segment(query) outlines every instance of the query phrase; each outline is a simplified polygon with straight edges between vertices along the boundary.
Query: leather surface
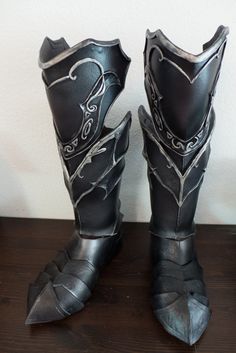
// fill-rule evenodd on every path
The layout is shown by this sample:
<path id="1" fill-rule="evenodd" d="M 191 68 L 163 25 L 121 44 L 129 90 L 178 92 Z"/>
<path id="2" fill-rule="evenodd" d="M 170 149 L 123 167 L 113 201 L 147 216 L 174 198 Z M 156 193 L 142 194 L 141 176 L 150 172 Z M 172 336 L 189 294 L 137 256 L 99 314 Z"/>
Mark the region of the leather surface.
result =
<path id="1" fill-rule="evenodd" d="M 152 213 L 150 225 L 151 239 L 152 279 L 152 305 L 155 316 L 170 334 L 191 345 L 199 339 L 206 328 L 210 317 L 209 303 L 203 279 L 203 271 L 198 262 L 194 242 L 195 227 L 194 218 L 199 192 L 207 165 L 210 153 L 210 142 L 214 126 L 215 116 L 213 108 L 213 99 L 219 75 L 226 42 L 227 28 L 220 26 L 211 40 L 203 46 L 203 52 L 197 56 L 186 52 L 176 46 L 159 30 L 153 33 L 147 32 L 144 54 L 145 87 L 150 108 L 151 116 L 147 113 L 142 105 L 139 109 L 139 118 L 143 133 L 144 145 L 143 154 L 147 161 Z"/>
<path id="2" fill-rule="evenodd" d="M 69 193 L 75 213 L 75 232 L 72 239 L 63 251 L 59 252 L 56 258 L 47 264 L 44 269 L 30 286 L 28 296 L 28 313 L 26 324 L 42 323 L 59 320 L 81 310 L 90 296 L 98 278 L 101 268 L 107 264 L 117 252 L 121 242 L 120 229 L 122 217 L 120 210 L 119 192 L 122 174 L 125 166 L 125 154 L 128 148 L 131 113 L 127 114 L 117 127 L 112 129 L 105 126 L 104 121 L 107 113 L 112 104 L 124 87 L 126 75 L 130 61 L 121 48 L 119 40 L 104 42 L 89 39 L 70 48 L 63 38 L 55 41 L 46 38 L 41 46 L 39 63 L 43 70 L 42 74 L 48 99 L 52 112 L 59 153 L 62 165 L 65 184 Z"/>
<path id="3" fill-rule="evenodd" d="M 107 113 L 112 104 L 124 87 L 126 75 L 129 66 L 130 60 L 122 50 L 119 40 L 104 42 L 89 40 L 80 43 L 74 47 L 70 48 L 63 37 L 55 42 L 46 37 L 40 50 L 40 62 L 42 66 L 50 66 L 43 70 L 42 74 L 49 103 L 52 111 L 59 152 L 63 167 L 65 182 L 73 204 L 77 226 L 80 230 L 80 234 L 87 236 L 98 236 L 111 235 L 118 231 L 121 220 L 119 196 L 119 190 L 121 175 L 124 168 L 124 156 L 128 147 L 128 133 L 131 121 L 131 113 L 127 114 L 123 121 L 114 129 L 109 129 L 104 126 L 104 121 Z M 62 58 L 58 61 L 61 54 Z"/>
<path id="4" fill-rule="evenodd" d="M 217 31 L 217 36 L 213 37 L 211 45 L 205 49 L 203 58 L 189 54 L 177 47 L 166 38 L 160 30 L 153 33 L 147 33 L 144 55 L 145 65 L 145 87 L 151 111 L 151 116 L 145 111 L 144 107 L 140 106 L 139 113 L 140 121 L 144 137 L 144 156 L 147 160 L 149 179 L 152 186 L 151 193 L 152 212 L 154 216 L 151 223 L 151 231 L 155 234 L 174 238 L 185 237 L 192 234 L 194 229 L 193 220 L 197 202 L 199 189 L 206 169 L 210 151 L 210 141 L 214 126 L 215 114 L 213 108 L 213 99 L 218 79 L 226 41 L 227 28 L 221 26 Z M 165 228 L 168 222 L 168 229 Z"/>
<path id="5" fill-rule="evenodd" d="M 83 239 L 76 230 L 65 249 L 59 252 L 54 260 L 48 263 L 32 285 L 31 283 L 28 299 L 28 304 L 29 314 L 26 321 L 26 324 L 42 323 L 60 320 L 70 315 L 83 309 L 86 302 L 92 294 L 92 291 L 97 282 L 102 267 L 106 265 L 119 250 L 121 243 L 121 236 L 118 234 L 111 237 L 107 237 L 94 239 Z"/>

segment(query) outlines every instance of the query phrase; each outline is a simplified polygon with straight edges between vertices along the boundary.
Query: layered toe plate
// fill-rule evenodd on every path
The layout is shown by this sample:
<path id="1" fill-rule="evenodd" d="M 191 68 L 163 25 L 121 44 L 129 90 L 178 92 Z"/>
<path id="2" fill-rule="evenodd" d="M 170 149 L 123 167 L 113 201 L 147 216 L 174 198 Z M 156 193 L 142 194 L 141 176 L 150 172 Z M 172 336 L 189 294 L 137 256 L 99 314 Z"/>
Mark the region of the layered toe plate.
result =
<path id="1" fill-rule="evenodd" d="M 108 237 L 93 239 L 85 239 L 80 237 L 79 233 L 75 231 L 73 235 L 72 239 L 68 245 L 64 250 L 59 252 L 54 260 L 46 265 L 44 271 L 40 273 L 38 277 L 34 283 L 30 285 L 28 296 L 28 315 L 26 320 L 26 324 L 44 323 L 63 319 L 83 309 L 86 302 L 91 295 L 91 293 L 97 281 L 101 268 L 110 261 L 119 249 L 121 241 L 120 235 L 116 235 Z"/>
<path id="2" fill-rule="evenodd" d="M 156 236 L 152 236 L 152 247 L 157 250 L 153 256 L 153 272 L 152 295 L 152 304 L 155 316 L 166 330 L 174 336 L 190 345 L 198 341 L 208 325 L 211 313 L 203 279 L 203 272 L 194 253 L 192 236 L 182 241 L 165 239 Z"/>
<path id="3" fill-rule="evenodd" d="M 151 115 L 141 106 L 139 110 L 139 118 L 143 134 L 144 144 L 143 154 L 147 162 L 152 214 L 150 225 L 153 269 L 153 295 L 152 299 L 155 316 L 169 333 L 190 345 L 194 344 L 201 336 L 207 326 L 210 316 L 210 310 L 203 280 L 202 269 L 198 262 L 193 240 L 195 232 L 194 218 L 200 189 L 207 166 L 210 153 L 210 144 L 215 122 L 215 114 L 213 106 L 213 101 L 219 76 L 229 29 L 220 25 L 211 40 L 203 45 L 203 50 L 200 54 L 196 55 L 187 52 L 178 47 L 167 38 L 160 29 L 155 32 L 147 31 L 144 52 L 144 82 L 150 109 Z"/>

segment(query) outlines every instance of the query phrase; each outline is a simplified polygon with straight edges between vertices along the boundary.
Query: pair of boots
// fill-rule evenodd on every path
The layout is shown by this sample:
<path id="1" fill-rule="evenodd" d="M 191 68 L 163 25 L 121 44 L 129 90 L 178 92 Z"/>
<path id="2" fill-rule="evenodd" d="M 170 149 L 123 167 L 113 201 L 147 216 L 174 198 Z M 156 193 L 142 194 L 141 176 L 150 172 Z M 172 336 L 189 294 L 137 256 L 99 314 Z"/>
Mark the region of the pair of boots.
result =
<path id="1" fill-rule="evenodd" d="M 70 48 L 63 38 L 55 41 L 46 38 L 41 46 L 39 63 L 53 117 L 59 153 L 63 169 L 65 183 L 72 201 L 75 217 L 75 229 L 72 238 L 64 250 L 59 252 L 54 260 L 47 265 L 29 289 L 27 324 L 43 323 L 62 319 L 83 309 L 97 281 L 100 271 L 115 255 L 121 244 L 120 228 L 122 219 L 119 196 L 121 178 L 125 163 L 124 157 L 127 150 L 131 120 L 130 111 L 115 129 L 104 127 L 104 119 L 113 102 L 123 89 L 130 60 L 122 50 L 119 40 L 108 41 L 86 40 Z M 212 105 L 225 47 L 228 28 L 220 26 L 211 40 L 204 45 L 202 54 L 192 55 L 177 47 L 159 30 L 153 33 L 147 31 L 144 53 L 145 87 L 151 111 L 151 117 L 141 105 L 139 109 L 139 117 L 144 139 L 144 156 L 147 160 L 152 212 L 150 225 L 152 269 L 152 305 L 155 316 L 169 333 L 191 345 L 197 341 L 205 330 L 210 317 L 210 311 L 201 268 L 198 262 L 194 245 L 194 217 L 199 191 L 210 153 L 210 144 L 215 118 Z"/>

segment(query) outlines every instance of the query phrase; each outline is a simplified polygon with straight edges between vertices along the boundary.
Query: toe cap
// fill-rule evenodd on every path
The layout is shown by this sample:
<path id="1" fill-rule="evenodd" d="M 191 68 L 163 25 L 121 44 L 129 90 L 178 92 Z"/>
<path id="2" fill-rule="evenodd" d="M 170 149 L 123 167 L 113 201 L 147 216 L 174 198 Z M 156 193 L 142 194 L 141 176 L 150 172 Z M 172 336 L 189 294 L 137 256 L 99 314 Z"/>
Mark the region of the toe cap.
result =
<path id="1" fill-rule="evenodd" d="M 167 332 L 188 344 L 192 345 L 197 342 L 205 330 L 209 321 L 211 313 L 209 307 L 204 305 L 196 299 L 192 294 L 186 294 L 179 297 L 171 304 L 166 307 L 159 309 L 154 310 L 154 313 L 159 322 L 160 322 Z"/>
<path id="2" fill-rule="evenodd" d="M 48 282 L 38 295 L 37 295 L 35 299 L 35 292 L 33 287 L 29 288 L 28 301 L 31 305 L 29 306 L 28 315 L 24 324 L 28 325 L 40 323 L 44 323 L 54 321 L 60 320 L 68 316 L 66 312 L 59 306 L 58 301 L 54 292 L 53 287 L 51 282 Z M 33 302 L 31 297 L 34 298 Z"/>

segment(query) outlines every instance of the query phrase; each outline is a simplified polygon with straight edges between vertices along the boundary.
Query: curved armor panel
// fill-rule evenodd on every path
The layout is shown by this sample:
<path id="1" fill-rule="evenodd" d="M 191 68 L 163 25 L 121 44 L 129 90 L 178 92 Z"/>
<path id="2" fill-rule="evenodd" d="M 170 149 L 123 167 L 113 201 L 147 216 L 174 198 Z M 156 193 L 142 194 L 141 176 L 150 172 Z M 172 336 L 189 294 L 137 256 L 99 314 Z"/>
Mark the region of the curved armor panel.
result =
<path id="1" fill-rule="evenodd" d="M 34 283 L 30 285 L 28 300 L 28 316 L 25 324 L 42 323 L 61 319 L 83 308 L 85 302 L 90 296 L 102 267 L 110 261 L 117 251 L 121 243 L 120 229 L 122 217 L 120 210 L 119 192 L 122 173 L 125 165 L 124 157 L 128 147 L 129 130 L 131 122 L 130 112 L 115 129 L 104 127 L 104 120 L 112 104 L 123 89 L 130 60 L 122 50 L 118 40 L 104 42 L 91 39 L 86 40 L 70 48 L 63 38 L 55 41 L 45 38 L 40 51 L 39 65 L 42 69 L 42 76 L 53 117 L 59 153 L 63 169 L 64 179 L 73 205 L 75 216 L 75 231 L 70 242 L 63 251 L 59 252 L 56 258 L 46 266 Z"/>
<path id="2" fill-rule="evenodd" d="M 228 28 L 220 26 L 211 40 L 203 46 L 203 52 L 197 56 L 186 52 L 176 46 L 159 30 L 153 33 L 147 31 L 146 43 L 144 52 L 145 86 L 151 112 L 151 117 L 146 111 L 142 105 L 139 109 L 139 116 L 144 138 L 144 156 L 147 160 L 152 212 L 150 227 L 151 237 L 151 249 L 153 265 L 153 309 L 157 318 L 168 332 L 191 345 L 197 341 L 206 328 L 210 315 L 210 311 L 201 269 L 194 247 L 194 236 L 195 232 L 194 217 L 200 188 L 207 165 L 210 152 L 210 142 L 214 126 L 215 114 L 212 105 L 226 43 Z"/>

